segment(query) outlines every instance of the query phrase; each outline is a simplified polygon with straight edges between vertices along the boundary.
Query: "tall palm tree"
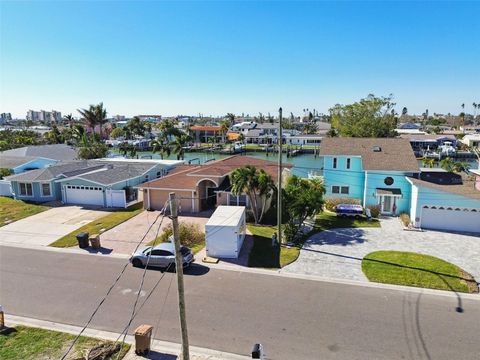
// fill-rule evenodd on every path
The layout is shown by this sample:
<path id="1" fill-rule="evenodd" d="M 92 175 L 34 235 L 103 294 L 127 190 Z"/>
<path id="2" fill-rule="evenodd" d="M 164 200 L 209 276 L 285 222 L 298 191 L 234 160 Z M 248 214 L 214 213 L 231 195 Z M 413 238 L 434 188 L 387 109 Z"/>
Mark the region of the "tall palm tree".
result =
<path id="1" fill-rule="evenodd" d="M 440 161 L 440 164 L 441 168 L 449 172 L 452 172 L 454 169 L 454 160 L 452 159 L 453 158 L 447 157 L 446 158 Z"/>
<path id="2" fill-rule="evenodd" d="M 152 148 L 152 152 L 155 153 L 159 153 L 162 160 L 163 160 L 165 155 L 168 157 L 171 153 L 171 147 L 166 136 L 162 135 L 163 136 L 160 136 L 155 139 L 151 140 L 150 145 Z"/>
<path id="3" fill-rule="evenodd" d="M 102 102 L 96 105 L 90 105 L 88 109 L 79 109 L 77 110 L 81 115 L 85 123 L 88 127 L 92 128 L 93 132 L 95 132 L 95 128 L 98 124 L 100 128 L 100 134 L 100 138 L 102 138 L 102 129 L 103 125 L 107 122 L 107 117 L 106 119 L 107 111 L 103 106 Z"/>
<path id="4" fill-rule="evenodd" d="M 229 122 L 225 120 L 226 121 L 222 121 L 221 126 L 220 124 L 222 137 L 222 142 L 225 143 L 225 137 L 230 127 Z"/>
<path id="5" fill-rule="evenodd" d="M 96 122 L 99 126 L 100 137 L 102 140 L 102 129 L 104 124 L 107 123 L 107 112 L 105 108 L 103 106 L 103 102 L 102 102 L 95 106 L 95 112 L 97 120 Z"/>
<path id="6" fill-rule="evenodd" d="M 175 135 L 175 139 L 172 143 L 173 148 L 173 152 L 177 154 L 177 159 L 180 160 L 184 160 L 185 149 L 184 149 L 188 142 L 192 141 L 193 139 L 190 135 L 186 134 L 180 134 L 176 136 Z"/>

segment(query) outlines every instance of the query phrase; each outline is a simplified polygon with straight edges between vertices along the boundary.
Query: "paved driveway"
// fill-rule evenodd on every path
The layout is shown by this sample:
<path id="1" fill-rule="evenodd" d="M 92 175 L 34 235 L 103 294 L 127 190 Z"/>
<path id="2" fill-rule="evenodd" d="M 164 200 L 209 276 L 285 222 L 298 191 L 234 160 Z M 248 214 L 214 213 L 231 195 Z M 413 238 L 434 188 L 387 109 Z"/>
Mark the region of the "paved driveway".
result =
<path id="1" fill-rule="evenodd" d="M 157 234 L 161 234 L 166 227 L 171 224 L 171 220 L 167 217 L 161 222 L 162 215 L 152 228 L 148 231 L 149 227 L 153 223 L 160 213 L 159 211 L 144 211 L 139 214 L 106 232 L 100 235 L 102 248 L 107 251 L 122 254 L 131 254 L 145 234 L 145 238 L 143 244 L 147 243 L 155 239 Z M 196 223 L 203 230 L 205 225 L 209 217 L 193 216 L 179 216 L 179 222 L 183 222 Z M 157 226 L 161 223 L 161 227 Z"/>
<path id="2" fill-rule="evenodd" d="M 17 244 L 39 246 L 46 246 L 67 234 L 100 217 L 107 215 L 109 213 L 104 209 L 90 209 L 78 206 L 60 206 L 43 212 L 17 221 L 0 228 L 0 244 L 7 245 L 13 245 Z"/>
<path id="3" fill-rule="evenodd" d="M 368 253 L 379 250 L 393 250 L 417 252 L 438 257 L 457 265 L 474 276 L 476 280 L 480 282 L 480 237 L 467 235 L 433 231 L 416 232 L 412 231 L 404 231 L 398 218 L 389 218 L 381 220 L 381 228 L 353 228 L 328 230 L 314 235 L 306 242 L 297 261 L 282 269 L 282 272 L 314 275 L 326 277 L 368 281 L 361 269 L 361 260 Z"/>

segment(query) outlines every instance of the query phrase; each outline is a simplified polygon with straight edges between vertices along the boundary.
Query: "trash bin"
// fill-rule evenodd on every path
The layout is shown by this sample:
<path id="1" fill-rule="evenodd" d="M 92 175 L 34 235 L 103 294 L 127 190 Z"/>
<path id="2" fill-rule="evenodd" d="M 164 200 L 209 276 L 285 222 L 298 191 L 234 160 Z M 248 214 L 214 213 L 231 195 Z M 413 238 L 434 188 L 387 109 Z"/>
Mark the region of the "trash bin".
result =
<path id="1" fill-rule="evenodd" d="M 86 232 L 81 232 L 76 235 L 79 247 L 82 248 L 87 248 L 89 245 L 89 234 Z"/>
<path id="2" fill-rule="evenodd" d="M 253 346 L 251 357 L 253 359 L 264 359 L 263 348 L 262 344 L 261 344 L 258 343 Z"/>
<path id="3" fill-rule="evenodd" d="M 3 309 L 1 304 L 0 306 L 0 330 L 4 328 L 5 324 L 4 319 L 4 314 Z"/>
<path id="4" fill-rule="evenodd" d="M 151 345 L 151 341 L 153 326 L 144 324 L 136 328 L 135 333 L 135 353 L 138 355 L 144 355 L 148 354 Z"/>
<path id="5" fill-rule="evenodd" d="M 91 246 L 95 249 L 100 249 L 101 247 L 100 239 L 100 235 L 98 234 L 93 234 L 95 235 L 91 235 L 89 239 L 90 241 Z"/>

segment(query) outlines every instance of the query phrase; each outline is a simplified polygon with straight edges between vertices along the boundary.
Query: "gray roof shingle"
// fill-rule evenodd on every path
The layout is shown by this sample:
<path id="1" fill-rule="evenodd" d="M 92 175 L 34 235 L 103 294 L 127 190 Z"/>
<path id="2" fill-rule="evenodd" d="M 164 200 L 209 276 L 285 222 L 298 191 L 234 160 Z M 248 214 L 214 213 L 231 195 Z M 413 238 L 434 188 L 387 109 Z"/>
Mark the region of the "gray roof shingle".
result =
<path id="1" fill-rule="evenodd" d="M 66 161 L 73 160 L 77 159 L 78 154 L 76 149 L 68 145 L 64 144 L 53 144 L 49 145 L 42 145 L 28 146 L 20 148 L 12 149 L 2 152 L 3 155 L 11 156 L 36 157 L 42 157 L 55 160 Z"/>
<path id="2" fill-rule="evenodd" d="M 0 168 L 3 168 L 12 169 L 27 163 L 34 160 L 38 159 L 40 157 L 28 156 L 16 156 L 4 155 L 4 153 L 0 153 Z"/>
<path id="3" fill-rule="evenodd" d="M 323 138 L 320 148 L 320 156 L 361 156 L 363 169 L 375 171 L 394 171 L 419 172 L 419 166 L 409 141 L 407 139 L 391 138 Z M 382 151 L 374 152 L 373 148 L 379 146 Z"/>

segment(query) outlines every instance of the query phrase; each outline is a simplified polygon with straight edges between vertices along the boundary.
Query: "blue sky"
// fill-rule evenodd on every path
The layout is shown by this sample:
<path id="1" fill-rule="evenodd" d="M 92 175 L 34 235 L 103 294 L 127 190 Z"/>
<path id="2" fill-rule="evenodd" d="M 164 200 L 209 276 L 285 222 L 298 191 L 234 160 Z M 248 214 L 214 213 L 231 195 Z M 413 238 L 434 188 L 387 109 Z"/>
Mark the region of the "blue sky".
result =
<path id="1" fill-rule="evenodd" d="M 372 93 L 379 95 L 394 94 L 398 110 L 407 105 L 410 113 L 420 113 L 428 108 L 430 112 L 458 113 L 463 102 L 472 113 L 471 102 L 480 103 L 480 2 L 220 2 L 68 2 L 2 2 L 0 6 L 0 59 L 1 77 L 0 110 L 23 118 L 28 109 L 54 109 L 77 115 L 75 109 L 103 101 L 110 115 L 159 114 L 167 115 L 190 114 L 219 115 L 228 112 L 251 114 L 275 112 L 281 105 L 286 113 L 300 114 L 304 107 L 324 112 L 336 103 L 350 103 Z"/>

